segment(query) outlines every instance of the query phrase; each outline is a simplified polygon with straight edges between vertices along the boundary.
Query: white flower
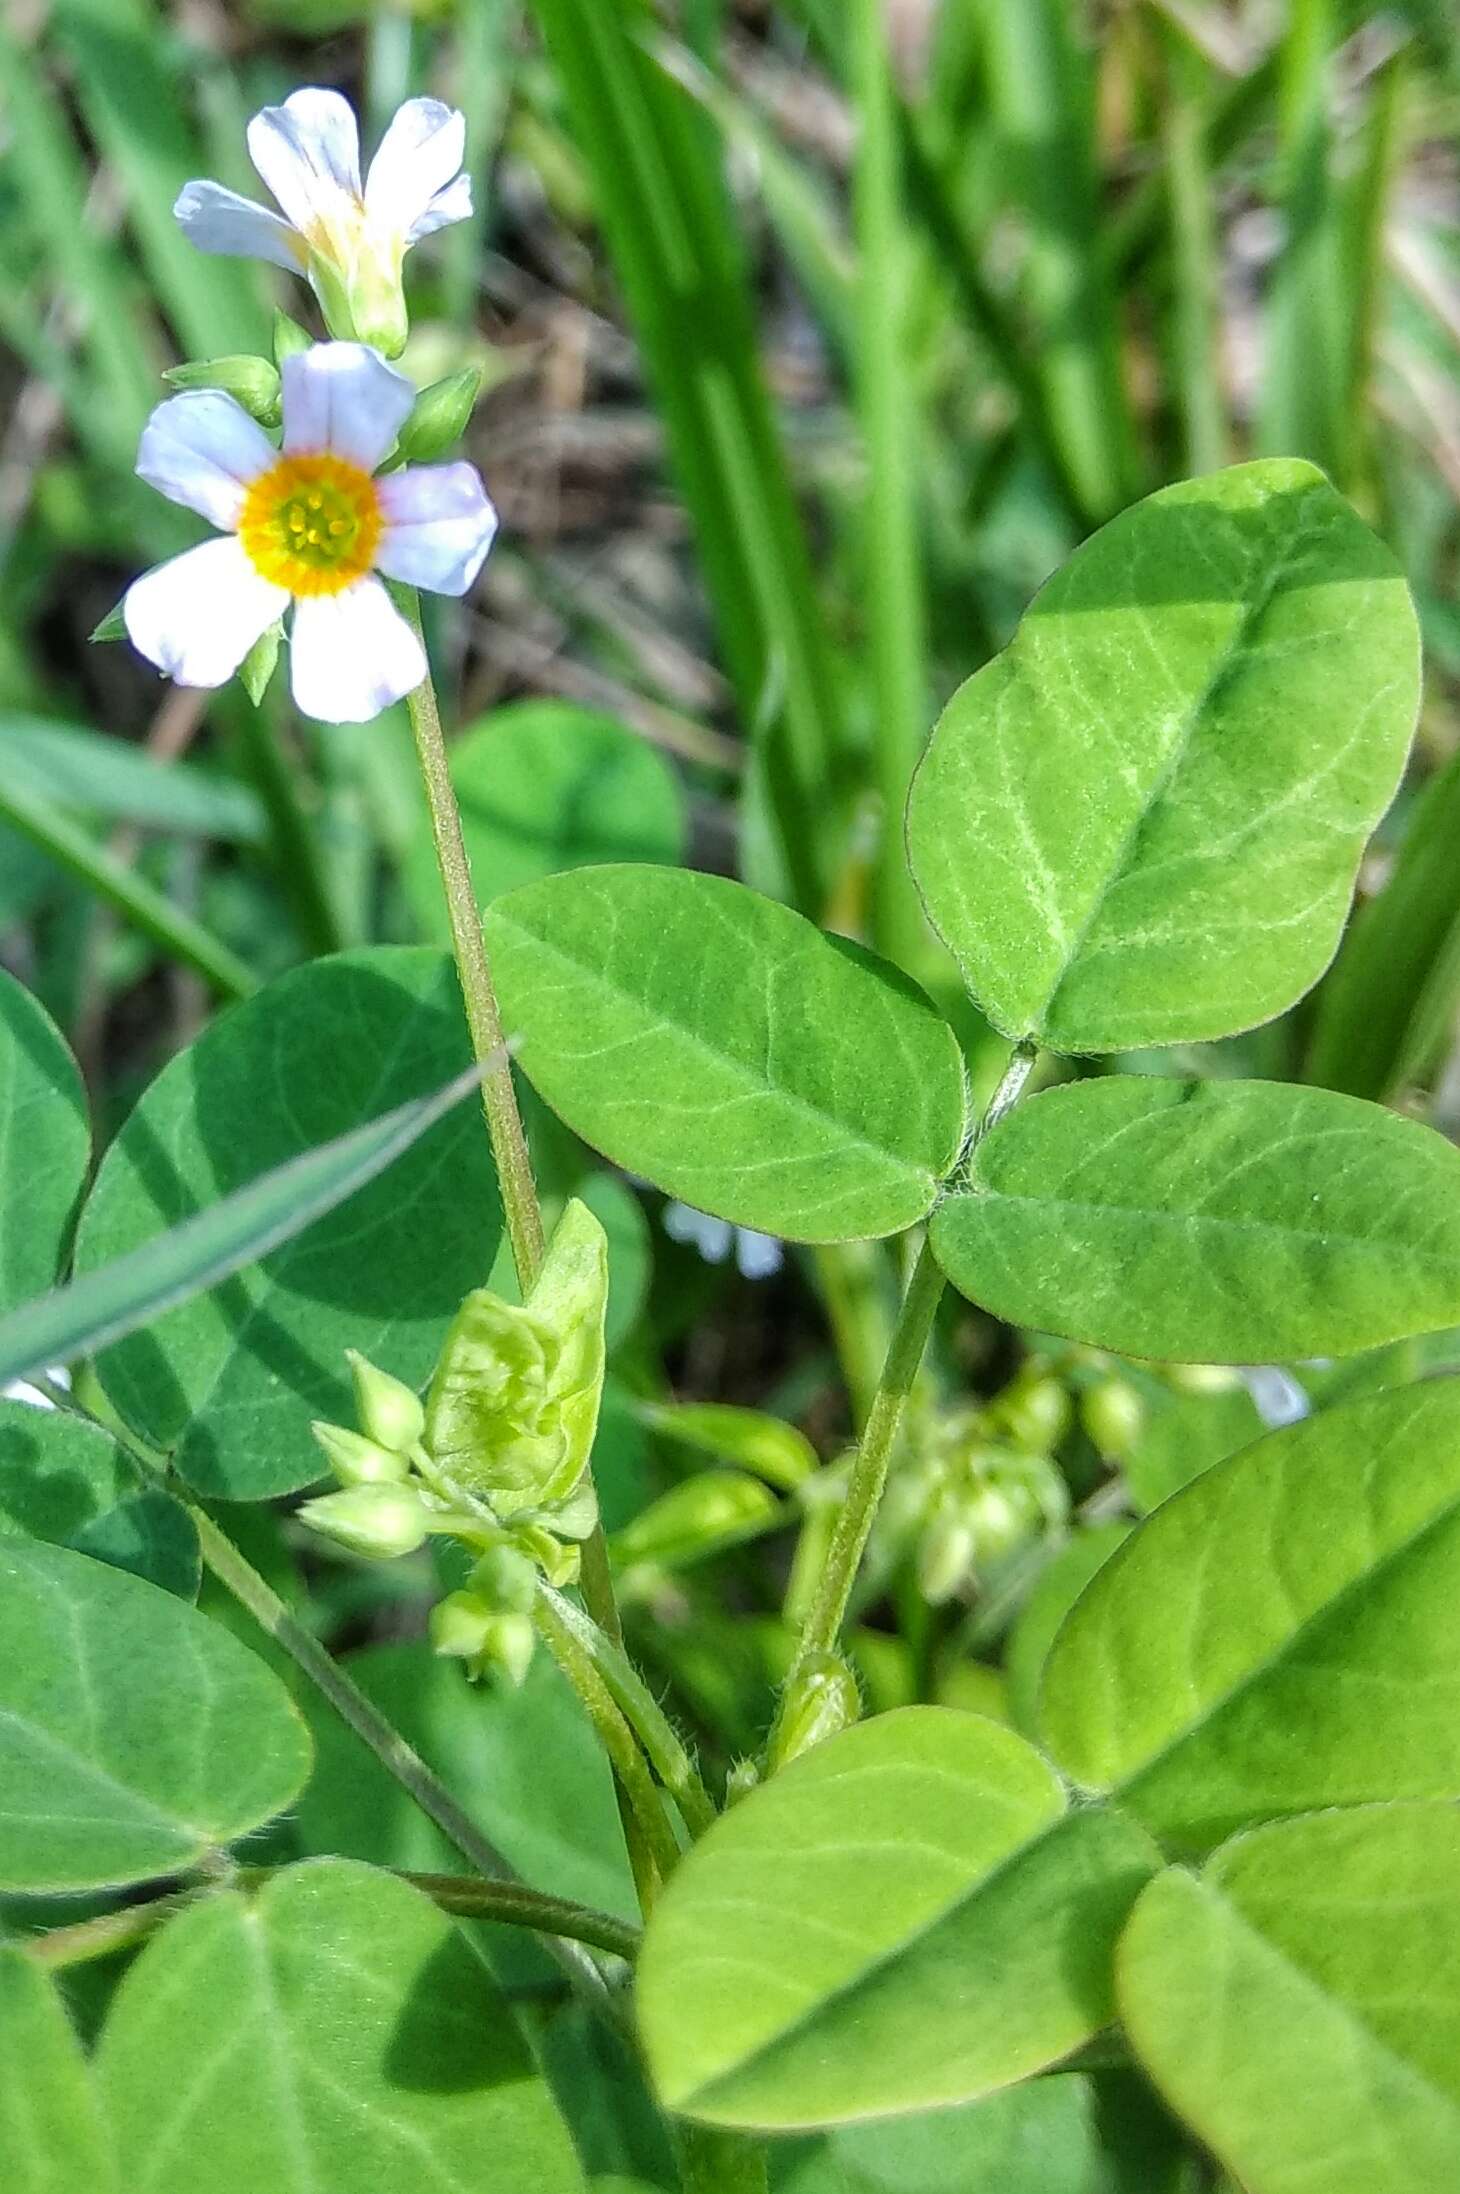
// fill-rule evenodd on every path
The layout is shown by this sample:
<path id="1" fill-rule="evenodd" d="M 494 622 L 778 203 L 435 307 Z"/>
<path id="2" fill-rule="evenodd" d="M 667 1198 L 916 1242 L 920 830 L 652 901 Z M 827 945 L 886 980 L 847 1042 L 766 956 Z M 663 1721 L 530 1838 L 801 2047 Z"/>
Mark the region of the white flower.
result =
<path id="1" fill-rule="evenodd" d="M 725 1262 L 733 1248 L 735 1263 L 743 1278 L 750 1280 L 766 1279 L 779 1271 L 784 1260 L 780 1243 L 773 1237 L 731 1224 L 674 1200 L 665 1205 L 662 1222 L 667 1235 L 675 1241 L 695 1247 L 706 1262 L 717 1265 Z"/>
<path id="2" fill-rule="evenodd" d="M 407 327 L 401 283 L 403 254 L 420 238 L 471 215 L 471 179 L 460 172 L 466 144 L 463 114 L 431 98 L 413 98 L 397 110 L 362 184 L 356 117 L 339 93 L 310 87 L 295 92 L 279 107 L 265 107 L 248 125 L 248 145 L 254 165 L 282 209 L 284 218 L 210 180 L 187 182 L 173 208 L 190 241 L 208 253 L 261 258 L 309 278 L 333 335 L 366 341 L 393 357 L 404 345 Z"/>
<path id="3" fill-rule="evenodd" d="M 286 359 L 282 368 L 283 449 L 278 449 L 232 398 L 218 391 L 187 391 L 159 405 L 142 433 L 136 471 L 168 498 L 201 514 L 228 536 L 191 549 L 135 581 L 122 602 L 127 633 L 141 653 L 182 686 L 221 686 L 293 600 L 290 682 L 301 712 L 329 722 L 366 722 L 423 681 L 427 667 L 419 642 L 375 573 L 446 595 L 465 595 L 481 567 L 496 529 L 496 516 L 476 469 L 466 462 L 419 466 L 371 477 L 392 446 L 416 399 L 413 385 L 362 344 L 321 344 Z"/>

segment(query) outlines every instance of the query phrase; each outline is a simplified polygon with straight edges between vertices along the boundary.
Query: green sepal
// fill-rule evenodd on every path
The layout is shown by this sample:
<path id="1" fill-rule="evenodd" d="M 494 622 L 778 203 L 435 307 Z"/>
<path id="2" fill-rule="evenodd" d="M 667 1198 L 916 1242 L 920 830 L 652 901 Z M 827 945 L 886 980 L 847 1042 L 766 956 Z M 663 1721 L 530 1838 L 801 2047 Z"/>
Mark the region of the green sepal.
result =
<path id="1" fill-rule="evenodd" d="M 239 666 L 237 675 L 253 705 L 260 706 L 278 663 L 282 637 L 282 620 L 276 620 L 252 645 Z"/>
<path id="2" fill-rule="evenodd" d="M 483 1288 L 468 1295 L 449 1331 L 427 1398 L 426 1446 L 439 1467 L 505 1519 L 551 1510 L 552 1531 L 576 1536 L 558 1510 L 575 1494 L 586 1471 L 597 1423 L 604 1372 L 608 1269 L 605 1231 L 586 1205 L 575 1199 L 568 1204 L 526 1305 L 515 1307 Z"/>
<path id="3" fill-rule="evenodd" d="M 272 346 L 276 365 L 281 369 L 287 358 L 309 350 L 313 340 L 306 329 L 282 310 L 276 310 L 273 323 Z"/>
<path id="4" fill-rule="evenodd" d="M 216 390 L 227 394 L 264 428 L 278 427 L 282 418 L 281 383 L 277 365 L 265 358 L 247 354 L 234 354 L 207 360 L 190 362 L 164 370 L 163 378 L 175 391 Z"/>
<path id="5" fill-rule="evenodd" d="M 398 438 L 396 454 L 405 463 L 436 460 L 459 441 L 469 423 L 482 387 L 483 374 L 479 367 L 466 367 L 428 386 L 421 393 Z"/>
<path id="6" fill-rule="evenodd" d="M 89 643 L 100 644 L 126 639 L 127 633 L 123 610 L 125 595 L 95 627 L 89 635 Z"/>

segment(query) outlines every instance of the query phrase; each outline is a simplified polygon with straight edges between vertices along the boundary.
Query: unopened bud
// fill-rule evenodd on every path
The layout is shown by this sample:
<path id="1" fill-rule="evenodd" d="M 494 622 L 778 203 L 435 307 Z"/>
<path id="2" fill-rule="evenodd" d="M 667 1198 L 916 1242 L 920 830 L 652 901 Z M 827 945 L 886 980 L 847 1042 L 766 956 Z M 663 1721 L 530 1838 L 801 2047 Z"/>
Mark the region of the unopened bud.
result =
<path id="1" fill-rule="evenodd" d="M 400 457 L 409 462 L 433 461 L 460 441 L 475 408 L 483 378 L 479 367 L 466 367 L 423 389 L 399 434 L 397 447 Z"/>
<path id="2" fill-rule="evenodd" d="M 404 1457 L 349 1429 L 318 1421 L 311 1425 L 311 1431 L 335 1475 L 344 1486 L 364 1485 L 405 1481 L 409 1473 L 409 1465 Z"/>
<path id="3" fill-rule="evenodd" d="M 711 1471 L 689 1478 L 663 1495 L 614 1536 L 611 1549 L 615 1565 L 622 1567 L 647 1563 L 668 1567 L 681 1567 L 763 1532 L 780 1520 L 780 1502 L 762 1481 L 739 1472 Z"/>
<path id="4" fill-rule="evenodd" d="M 1035 1454 L 1050 1454 L 1067 1429 L 1072 1411 L 1067 1391 L 1060 1380 L 1047 1376 L 1031 1379 L 1017 1379 L 998 1399 L 994 1412 L 1000 1429 L 1015 1446 Z"/>
<path id="5" fill-rule="evenodd" d="M 861 1711 L 861 1697 L 853 1671 L 839 1655 L 823 1651 L 811 1654 L 790 1679 L 781 1707 L 769 1761 L 772 1773 L 857 1721 Z"/>
<path id="6" fill-rule="evenodd" d="M 1243 1384 L 1240 1372 L 1230 1366 L 1211 1364 L 1175 1364 L 1165 1367 L 1169 1383 L 1180 1391 L 1195 1395 L 1207 1395 L 1231 1391 Z"/>
<path id="7" fill-rule="evenodd" d="M 299 1518 L 312 1529 L 369 1558 L 389 1559 L 415 1551 L 426 1541 L 430 1522 L 429 1513 L 419 1496 L 408 1487 L 379 1484 L 356 1484 L 343 1491 L 305 1502 L 298 1511 Z"/>
<path id="8" fill-rule="evenodd" d="M 472 1661 L 486 1649 L 495 1611 L 471 1590 L 451 1593 L 431 1610 L 428 1626 L 431 1643 L 436 1655 Z"/>
<path id="9" fill-rule="evenodd" d="M 1146 1413 L 1142 1398 L 1129 1383 L 1117 1376 L 1110 1376 L 1089 1388 L 1081 1398 L 1081 1420 L 1091 1440 L 1104 1459 L 1112 1463 L 1121 1461 L 1134 1448 L 1144 1426 Z"/>
<path id="10" fill-rule="evenodd" d="M 963 1499 L 962 1519 L 971 1533 L 976 1564 L 995 1565 L 1028 1539 L 1037 1513 L 1033 1495 L 1028 1489 L 986 1481 L 974 1487 Z"/>
<path id="11" fill-rule="evenodd" d="M 733 1764 L 727 1776 L 725 1794 L 725 1807 L 727 1811 L 758 1787 L 761 1779 L 758 1764 L 753 1758 L 745 1757 Z"/>
<path id="12" fill-rule="evenodd" d="M 356 1350 L 348 1350 L 346 1355 L 351 1366 L 360 1425 L 366 1434 L 387 1449 L 405 1457 L 423 1437 L 426 1410 L 419 1396 L 401 1381 L 374 1366 Z"/>
<path id="13" fill-rule="evenodd" d="M 277 367 L 265 358 L 242 354 L 184 364 L 164 371 L 163 377 L 174 390 L 219 390 L 227 394 L 264 427 L 278 426 L 281 418 L 281 382 Z"/>
<path id="14" fill-rule="evenodd" d="M 917 1575 L 921 1593 L 930 1606 L 940 1606 L 952 1598 L 972 1577 L 977 1549 L 973 1526 L 964 1514 L 948 1507 L 940 1507 L 939 1511 L 924 1529 L 919 1542 L 917 1557 Z"/>
<path id="15" fill-rule="evenodd" d="M 476 1564 L 470 1580 L 470 1589 L 480 1604 L 494 1612 L 530 1613 L 535 1600 L 537 1585 L 536 1568 L 530 1556 L 513 1545 L 503 1543 L 489 1549 Z"/>

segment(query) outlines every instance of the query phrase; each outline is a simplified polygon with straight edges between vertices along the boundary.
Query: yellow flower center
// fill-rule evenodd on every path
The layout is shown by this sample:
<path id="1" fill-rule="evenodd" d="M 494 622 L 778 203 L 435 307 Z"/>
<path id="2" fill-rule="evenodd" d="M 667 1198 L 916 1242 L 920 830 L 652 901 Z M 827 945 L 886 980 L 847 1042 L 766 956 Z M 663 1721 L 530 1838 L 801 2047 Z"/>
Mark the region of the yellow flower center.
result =
<path id="1" fill-rule="evenodd" d="M 298 596 L 331 595 L 346 589 L 371 570 L 384 526 L 376 484 L 368 473 L 348 459 L 324 452 L 286 455 L 253 482 L 246 495 L 237 537 L 260 576 Z"/>

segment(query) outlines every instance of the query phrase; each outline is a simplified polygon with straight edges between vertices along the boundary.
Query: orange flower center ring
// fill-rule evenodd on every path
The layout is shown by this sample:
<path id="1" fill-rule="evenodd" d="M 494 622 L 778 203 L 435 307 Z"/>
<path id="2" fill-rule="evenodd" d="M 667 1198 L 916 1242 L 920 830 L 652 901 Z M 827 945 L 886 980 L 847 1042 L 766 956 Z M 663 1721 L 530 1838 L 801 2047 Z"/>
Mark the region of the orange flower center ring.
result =
<path id="1" fill-rule="evenodd" d="M 359 465 L 329 452 L 288 454 L 255 479 L 247 491 L 237 533 L 242 546 L 259 575 L 297 596 L 330 595 L 344 591 L 371 570 L 384 525 L 376 483 Z"/>

